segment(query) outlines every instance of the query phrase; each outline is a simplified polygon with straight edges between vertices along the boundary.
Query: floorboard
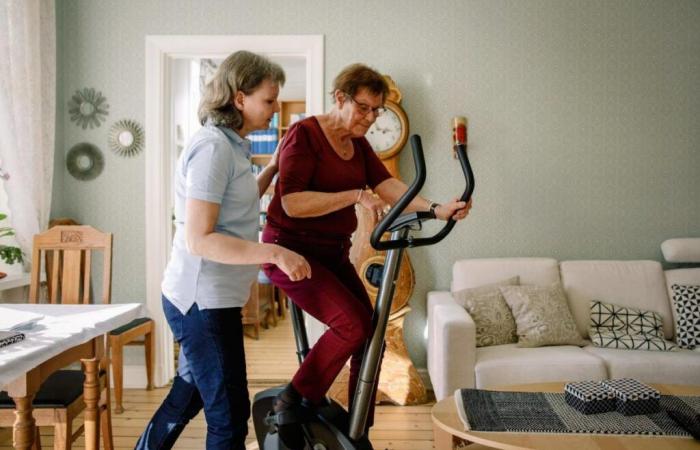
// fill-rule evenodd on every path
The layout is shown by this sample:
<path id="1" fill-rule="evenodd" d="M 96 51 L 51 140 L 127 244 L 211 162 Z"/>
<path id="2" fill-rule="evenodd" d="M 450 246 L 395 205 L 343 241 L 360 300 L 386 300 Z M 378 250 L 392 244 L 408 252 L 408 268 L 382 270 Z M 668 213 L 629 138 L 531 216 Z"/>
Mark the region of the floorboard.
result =
<path id="1" fill-rule="evenodd" d="M 278 322 L 278 326 L 260 330 L 260 339 L 245 338 L 247 365 L 251 398 L 260 390 L 288 382 L 295 371 L 297 366 L 293 335 L 288 317 Z M 425 450 L 433 448 L 432 427 L 430 417 L 431 404 L 407 407 L 387 405 L 379 405 L 376 410 L 375 425 L 369 434 L 375 449 L 394 450 Z M 150 391 L 135 389 L 126 389 L 124 396 L 125 413 L 112 416 L 115 450 L 131 450 L 148 421 L 167 393 L 167 387 Z M 206 423 L 201 412 L 187 427 L 178 440 L 174 449 L 181 450 L 201 450 L 205 448 Z M 11 429 L 0 429 L 0 450 L 8 450 L 12 448 Z M 53 447 L 51 428 L 41 427 L 42 447 L 45 449 Z M 249 429 L 248 450 L 258 449 L 251 424 Z M 73 448 L 79 450 L 85 449 L 83 438 L 79 438 Z"/>

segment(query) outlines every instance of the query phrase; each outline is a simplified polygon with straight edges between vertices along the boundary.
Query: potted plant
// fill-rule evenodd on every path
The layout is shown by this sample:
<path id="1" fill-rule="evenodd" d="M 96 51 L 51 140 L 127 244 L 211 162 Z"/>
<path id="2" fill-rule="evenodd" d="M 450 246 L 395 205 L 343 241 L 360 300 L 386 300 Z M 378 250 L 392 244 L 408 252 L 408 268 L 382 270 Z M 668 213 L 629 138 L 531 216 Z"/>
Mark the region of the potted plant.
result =
<path id="1" fill-rule="evenodd" d="M 0 244 L 0 259 L 9 265 L 23 262 L 23 255 L 22 251 L 19 247 L 8 245 Z M 16 235 L 15 234 L 14 228 L 5 226 L 7 227 L 0 227 L 0 238 Z M 7 214 L 0 213 L 0 222 L 7 218 Z M 0 278 L 4 278 L 6 275 L 4 272 L 0 272 Z"/>

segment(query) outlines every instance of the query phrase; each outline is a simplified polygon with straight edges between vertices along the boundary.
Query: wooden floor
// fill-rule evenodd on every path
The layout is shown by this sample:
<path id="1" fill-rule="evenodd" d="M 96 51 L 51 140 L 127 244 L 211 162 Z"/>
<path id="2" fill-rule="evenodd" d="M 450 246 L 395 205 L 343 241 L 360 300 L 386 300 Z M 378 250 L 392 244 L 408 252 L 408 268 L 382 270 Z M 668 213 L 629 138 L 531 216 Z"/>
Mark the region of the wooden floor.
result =
<path id="1" fill-rule="evenodd" d="M 297 366 L 294 344 L 289 318 L 279 322 L 277 327 L 261 331 L 259 341 L 246 337 L 246 354 L 248 365 L 249 386 L 251 397 L 260 390 L 287 382 L 295 371 Z M 433 448 L 432 427 L 430 417 L 431 404 L 418 406 L 404 407 L 385 405 L 377 406 L 375 425 L 369 434 L 375 449 L 408 450 L 427 450 Z M 153 413 L 167 393 L 167 387 L 150 391 L 138 389 L 125 390 L 124 413 L 119 415 L 112 414 L 115 450 L 133 449 L 136 441 Z M 201 450 L 205 448 L 206 423 L 201 412 L 186 428 L 174 448 L 182 450 Z M 0 450 L 11 449 L 11 430 L 0 428 Z M 52 429 L 42 427 L 42 448 L 52 448 Z M 250 450 L 258 448 L 251 425 L 246 447 Z M 78 449 L 85 448 L 81 437 L 73 447 Z"/>

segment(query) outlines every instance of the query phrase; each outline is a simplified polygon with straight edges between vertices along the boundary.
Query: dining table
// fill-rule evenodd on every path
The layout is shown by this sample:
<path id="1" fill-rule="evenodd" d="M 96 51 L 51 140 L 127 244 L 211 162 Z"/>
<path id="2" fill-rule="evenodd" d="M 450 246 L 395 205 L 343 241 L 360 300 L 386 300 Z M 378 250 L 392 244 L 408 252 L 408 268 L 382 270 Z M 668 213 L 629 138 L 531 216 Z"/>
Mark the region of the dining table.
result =
<path id="1" fill-rule="evenodd" d="M 24 335 L 22 340 L 0 348 L 0 390 L 5 390 L 14 401 L 16 418 L 13 427 L 13 445 L 15 449 L 31 449 L 36 433 L 32 402 L 43 381 L 56 371 L 77 362 L 81 362 L 85 377 L 83 395 L 86 406 L 84 420 L 85 448 L 89 450 L 99 450 L 99 401 L 100 396 L 99 365 L 105 355 L 105 334 L 143 315 L 145 308 L 144 303 L 94 304 L 18 304 L 0 303 L 0 327 L 10 323 L 18 323 L 13 330 Z"/>

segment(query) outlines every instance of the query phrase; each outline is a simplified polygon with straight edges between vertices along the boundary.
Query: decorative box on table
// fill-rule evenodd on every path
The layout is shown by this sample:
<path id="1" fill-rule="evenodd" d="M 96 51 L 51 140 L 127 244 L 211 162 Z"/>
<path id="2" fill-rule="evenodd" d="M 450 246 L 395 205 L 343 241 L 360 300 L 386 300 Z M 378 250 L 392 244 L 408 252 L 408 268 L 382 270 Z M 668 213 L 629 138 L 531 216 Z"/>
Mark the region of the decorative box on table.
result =
<path id="1" fill-rule="evenodd" d="M 614 392 L 597 381 L 582 381 L 569 383 L 565 384 L 565 399 L 566 403 L 584 414 L 594 414 L 612 411 L 616 410 L 616 397 Z"/>
<path id="2" fill-rule="evenodd" d="M 660 408 L 660 392 L 634 379 L 622 378 L 624 379 L 604 380 L 601 383 L 615 393 L 616 399 L 616 407 L 617 411 L 625 415 L 633 415 L 648 414 L 658 412 Z"/>

